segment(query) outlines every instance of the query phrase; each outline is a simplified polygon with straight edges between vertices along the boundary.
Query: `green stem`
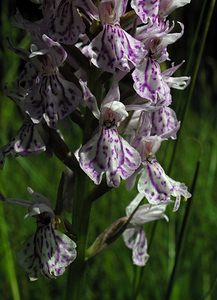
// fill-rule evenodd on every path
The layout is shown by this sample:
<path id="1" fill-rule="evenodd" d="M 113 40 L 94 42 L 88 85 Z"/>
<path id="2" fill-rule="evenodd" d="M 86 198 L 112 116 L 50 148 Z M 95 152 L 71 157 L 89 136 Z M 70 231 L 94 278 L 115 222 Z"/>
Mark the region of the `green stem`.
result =
<path id="1" fill-rule="evenodd" d="M 84 281 L 85 273 L 85 253 L 87 238 L 89 219 L 91 208 L 91 202 L 87 196 L 89 188 L 88 189 L 89 181 L 86 175 L 83 171 L 79 171 L 77 175 L 76 182 L 76 194 L 74 198 L 73 204 L 72 225 L 72 229 L 76 236 L 77 250 L 77 257 L 75 261 L 70 267 L 68 277 L 68 284 L 66 294 L 66 300 L 73 300 L 82 299 Z"/>
<path id="2" fill-rule="evenodd" d="M 200 161 L 198 161 L 196 168 L 195 173 L 192 184 L 191 191 L 192 195 L 193 195 L 190 201 L 188 201 L 183 219 L 181 228 L 176 248 L 177 248 L 174 265 L 173 268 L 169 281 L 166 293 L 166 297 L 165 298 L 166 300 L 170 300 L 172 293 L 174 285 L 178 267 L 179 265 L 182 252 L 185 240 L 190 212 L 192 207 L 193 201 L 194 192 L 196 188 L 196 185 L 198 177 L 200 165 Z"/>
<path id="3" fill-rule="evenodd" d="M 83 290 L 85 278 L 85 272 L 86 268 L 85 255 L 86 249 L 89 220 L 91 210 L 91 206 L 92 202 L 90 198 L 90 180 L 86 174 L 78 167 L 75 174 L 75 194 L 73 198 L 72 213 L 72 232 L 76 235 L 77 251 L 77 257 L 75 261 L 70 267 L 68 277 L 66 296 L 66 300 L 74 300 L 83 299 Z M 91 114 L 87 108 L 85 116 L 85 123 L 83 135 L 83 145 L 89 139 L 92 133 L 93 129 L 93 118 Z M 89 80 L 93 87 L 94 83 L 90 80 Z M 97 87 L 95 91 L 98 91 Z"/>

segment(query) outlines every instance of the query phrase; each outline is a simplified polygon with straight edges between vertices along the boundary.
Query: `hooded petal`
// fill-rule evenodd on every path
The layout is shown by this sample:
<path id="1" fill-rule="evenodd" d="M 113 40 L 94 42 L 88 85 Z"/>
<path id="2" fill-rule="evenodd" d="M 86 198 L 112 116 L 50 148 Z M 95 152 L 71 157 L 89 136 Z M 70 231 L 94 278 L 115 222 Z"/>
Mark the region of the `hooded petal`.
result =
<path id="1" fill-rule="evenodd" d="M 163 169 L 157 161 L 157 160 L 153 158 L 143 162 L 144 169 L 140 178 L 138 182 L 138 190 L 140 193 L 144 193 L 148 201 L 152 204 L 156 204 L 164 202 L 164 203 L 170 201 L 171 196 L 172 196 L 178 199 L 182 196 L 186 199 L 191 198 L 191 194 L 188 192 L 187 188 L 184 183 L 177 182 L 172 179 L 166 175 Z"/>
<path id="2" fill-rule="evenodd" d="M 46 35 L 44 33 L 42 36 L 42 39 L 47 48 L 47 55 L 50 59 L 54 68 L 57 67 L 61 66 L 63 64 L 67 57 L 67 53 L 64 49 L 60 44 L 60 43 L 55 41 Z"/>
<path id="3" fill-rule="evenodd" d="M 90 58 L 91 62 L 96 66 L 101 69 L 105 71 L 113 73 L 116 72 L 116 69 L 119 69 L 123 71 L 130 71 L 129 60 L 134 65 L 138 65 L 143 57 L 145 56 L 146 52 L 143 44 L 135 39 L 126 32 L 118 25 L 113 25 L 107 24 L 103 26 L 103 30 L 96 36 L 88 46 L 84 47 L 82 51 L 84 55 Z"/>
<path id="4" fill-rule="evenodd" d="M 117 101 L 109 102 L 106 103 L 103 101 L 101 109 L 100 123 L 102 124 L 105 122 L 110 122 L 114 120 L 115 121 L 115 125 L 124 120 L 128 115 L 128 113 L 125 106 L 122 102 Z"/>

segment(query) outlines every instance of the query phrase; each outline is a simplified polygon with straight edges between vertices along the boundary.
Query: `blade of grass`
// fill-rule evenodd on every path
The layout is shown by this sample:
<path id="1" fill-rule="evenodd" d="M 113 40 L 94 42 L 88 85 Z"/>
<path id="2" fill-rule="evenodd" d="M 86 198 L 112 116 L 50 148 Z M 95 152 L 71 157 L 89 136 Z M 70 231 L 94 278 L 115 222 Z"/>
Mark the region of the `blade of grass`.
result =
<path id="1" fill-rule="evenodd" d="M 196 184 L 199 177 L 200 161 L 198 161 L 195 171 L 195 172 L 190 192 L 193 195 L 191 199 L 188 201 L 182 223 L 180 232 L 176 248 L 176 252 L 174 266 L 168 283 L 165 300 L 170 300 L 172 293 L 178 268 L 180 261 L 181 256 L 185 240 L 188 223 L 189 218 L 191 209 L 193 204 L 194 194 L 194 193 L 196 189 Z"/>
<path id="2" fill-rule="evenodd" d="M 211 0 L 210 3 L 206 19 L 205 27 L 203 31 L 200 46 L 195 62 L 195 68 L 193 73 L 191 85 L 188 96 L 184 104 L 184 106 L 181 117 L 181 124 L 179 132 L 179 136 L 181 135 L 183 126 L 187 115 L 192 98 L 194 92 L 199 69 L 201 62 L 204 49 L 210 25 L 212 18 L 216 0 Z M 179 138 L 175 141 L 168 170 L 168 174 L 172 173 L 171 172 L 173 163 L 175 159 L 180 140 Z M 198 34 L 197 39 L 199 38 L 199 30 L 195 29 Z M 203 9 L 201 13 L 204 13 Z"/>
<path id="3" fill-rule="evenodd" d="M 0 227 L 0 237 L 2 250 L 4 254 L 4 258 L 3 265 L 5 269 L 5 273 L 7 274 L 8 280 L 9 286 L 10 284 L 12 299 L 15 300 L 21 300 L 19 290 L 16 273 L 14 263 L 13 255 L 11 249 L 11 247 L 9 241 L 8 230 L 8 226 L 5 217 L 4 209 L 2 204 L 0 204 L 0 220 L 1 218 Z"/>

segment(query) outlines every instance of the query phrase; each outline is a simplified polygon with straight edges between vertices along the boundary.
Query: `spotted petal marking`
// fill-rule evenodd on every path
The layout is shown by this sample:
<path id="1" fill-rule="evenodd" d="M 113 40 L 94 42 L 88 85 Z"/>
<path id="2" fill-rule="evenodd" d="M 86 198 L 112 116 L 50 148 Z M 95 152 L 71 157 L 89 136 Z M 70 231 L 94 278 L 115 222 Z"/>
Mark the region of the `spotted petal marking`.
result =
<path id="1" fill-rule="evenodd" d="M 77 255 L 76 248 L 76 244 L 69 238 L 65 235 L 53 229 L 52 224 L 45 225 L 39 226 L 34 236 L 29 239 L 24 245 L 23 249 L 19 252 L 19 260 L 21 264 L 28 274 L 31 280 L 38 280 L 38 273 L 41 273 L 48 278 L 54 278 L 63 274 L 67 266 L 73 262 Z"/>
<path id="2" fill-rule="evenodd" d="M 75 251 L 76 246 L 74 242 L 65 235 L 58 232 L 53 229 L 51 224 L 46 227 L 44 226 L 37 230 L 37 238 L 36 242 L 38 255 L 39 255 L 41 264 L 41 271 L 46 277 L 51 278 L 62 275 L 64 272 L 66 267 L 73 262 L 76 257 L 76 249 Z"/>
<path id="3" fill-rule="evenodd" d="M 19 131 L 14 139 L 0 150 L 0 167 L 3 167 L 5 157 L 10 156 L 14 156 L 19 155 L 24 156 L 35 153 L 36 154 L 45 151 L 46 149 L 45 145 L 39 133 L 36 125 L 29 121 L 26 121 Z"/>
<path id="4" fill-rule="evenodd" d="M 120 178 L 125 179 L 129 177 L 140 166 L 141 160 L 139 153 L 131 146 L 121 137 L 119 135 L 116 128 L 105 128 L 103 127 L 98 134 L 93 137 L 87 144 L 82 147 L 79 153 L 79 162 L 81 167 L 87 174 L 96 184 L 100 184 L 102 177 L 103 173 L 106 173 L 106 177 L 108 186 L 117 187 L 120 183 Z"/>
<path id="5" fill-rule="evenodd" d="M 171 104 L 171 98 L 170 89 L 166 83 L 163 80 L 159 63 L 149 58 L 144 60 L 144 61 L 140 66 L 136 67 L 133 73 L 132 72 L 132 77 L 134 81 L 134 85 L 133 86 L 139 96 L 146 99 L 151 101 L 155 104 L 160 106 L 161 105 L 166 105 L 166 106 Z"/>
<path id="6" fill-rule="evenodd" d="M 138 266 L 145 266 L 149 258 L 149 256 L 147 252 L 147 240 L 145 234 L 145 233 L 142 227 L 135 227 L 133 228 L 129 228 L 124 231 L 123 236 L 124 241 L 126 245 L 129 249 L 132 249 L 132 259 L 134 264 Z"/>
<path id="7" fill-rule="evenodd" d="M 158 110 L 157 111 L 152 113 L 152 125 L 151 134 L 160 136 L 163 138 L 169 138 L 176 139 L 176 136 L 178 129 L 179 131 L 180 123 L 177 119 L 176 114 L 171 108 L 167 107 L 163 107 Z"/>
<path id="8" fill-rule="evenodd" d="M 45 18 L 47 19 L 48 27 L 48 34 L 55 40 L 61 43 L 71 45 L 76 43 L 78 39 L 79 35 L 85 31 L 85 26 L 75 6 L 74 1 L 68 0 L 62 0 L 57 3 L 55 8 L 53 9 L 53 13 L 49 15 L 45 12 Z"/>
<path id="9" fill-rule="evenodd" d="M 34 86 L 31 92 L 26 99 L 24 106 L 25 111 L 29 114 L 31 118 L 34 123 L 39 123 L 43 116 L 49 127 L 55 127 L 57 121 L 64 118 L 76 109 L 81 99 L 82 95 L 80 90 L 71 82 L 64 80 L 58 73 L 48 76 L 44 76 L 38 84 Z"/>
<path id="10" fill-rule="evenodd" d="M 139 16 L 143 23 L 147 23 L 149 22 L 154 23 L 158 18 L 159 10 L 159 6 L 160 0 L 132 0 L 131 3 L 132 8 L 133 8 L 138 16 Z"/>
<path id="11" fill-rule="evenodd" d="M 138 182 L 138 190 L 140 193 L 144 193 L 149 203 L 153 204 L 157 204 L 162 202 L 166 202 L 170 201 L 171 196 L 172 196 L 179 200 L 182 196 L 187 199 L 192 196 L 188 191 L 186 185 L 183 183 L 177 182 L 172 179 L 166 175 L 163 169 L 155 158 L 143 162 L 144 169 L 140 178 Z"/>
<path id="12" fill-rule="evenodd" d="M 18 79 L 15 83 L 15 87 L 11 90 L 6 87 L 4 91 L 6 95 L 16 102 L 19 107 L 23 110 L 23 105 L 25 98 L 28 94 L 29 90 L 31 89 L 33 85 L 37 83 L 39 79 L 39 74 L 35 67 L 30 63 L 26 63 L 23 69 L 20 74 L 19 78 Z"/>
<path id="13" fill-rule="evenodd" d="M 34 281 L 38 279 L 38 273 L 40 269 L 40 259 L 36 252 L 35 241 L 35 236 L 32 236 L 25 242 L 22 249 L 18 254 L 18 259 L 20 264 L 24 269 L 27 273 L 30 279 L 30 281 Z"/>
<path id="14" fill-rule="evenodd" d="M 90 58 L 91 62 L 96 66 L 101 69 L 105 71 L 113 73 L 116 72 L 116 69 L 119 69 L 123 71 L 130 71 L 129 61 L 133 63 L 133 65 L 138 65 L 143 57 L 145 56 L 146 52 L 143 44 L 132 37 L 126 32 L 118 25 L 113 25 L 107 24 L 103 26 L 103 30 L 96 36 L 88 46 L 84 47 L 82 51 L 84 55 Z"/>

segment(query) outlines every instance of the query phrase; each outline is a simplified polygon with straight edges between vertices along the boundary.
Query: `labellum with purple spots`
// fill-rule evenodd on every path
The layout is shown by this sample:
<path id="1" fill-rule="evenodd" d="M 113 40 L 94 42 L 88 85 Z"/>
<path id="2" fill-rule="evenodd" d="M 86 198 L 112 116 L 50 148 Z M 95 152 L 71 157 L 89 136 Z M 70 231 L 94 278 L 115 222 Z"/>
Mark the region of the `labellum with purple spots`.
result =
<path id="1" fill-rule="evenodd" d="M 148 245 L 147 240 L 144 229 L 143 230 L 143 225 L 150 222 L 164 218 L 168 221 L 167 217 L 164 213 L 169 202 L 165 204 L 153 205 L 148 204 L 140 205 L 134 214 L 129 224 L 127 229 L 123 232 L 123 237 L 125 244 L 128 248 L 132 250 L 132 259 L 134 264 L 138 266 L 145 266 L 149 258 L 148 252 Z M 140 204 L 144 197 L 144 194 L 138 194 L 134 199 L 128 206 L 126 209 L 126 213 L 128 217 L 129 217 L 139 204 Z"/>
<path id="2" fill-rule="evenodd" d="M 54 278 L 63 274 L 66 267 L 74 261 L 77 255 L 75 242 L 71 240 L 68 236 L 55 229 L 55 216 L 48 199 L 42 195 L 33 191 L 29 188 L 28 190 L 32 196 L 33 201 L 22 200 L 18 199 L 5 199 L 6 202 L 21 205 L 27 207 L 29 212 L 26 216 L 35 217 L 37 222 L 37 228 L 35 233 L 24 244 L 22 249 L 18 254 L 19 261 L 21 265 L 26 271 L 31 281 L 37 280 L 40 273 L 49 278 Z"/>
<path id="3" fill-rule="evenodd" d="M 20 79 L 18 83 L 19 88 L 17 97 L 15 93 L 9 93 L 10 96 L 18 102 L 22 110 L 29 114 L 33 122 L 37 124 L 43 119 L 47 122 L 48 126 L 52 127 L 56 127 L 57 121 L 64 118 L 77 108 L 81 100 L 82 94 L 79 88 L 73 83 L 64 79 L 62 75 L 59 72 L 58 67 L 63 64 L 67 56 L 67 54 L 63 48 L 59 43 L 55 42 L 44 34 L 40 43 L 43 48 L 39 50 L 34 43 L 31 47 L 30 61 L 26 64 L 25 71 Z M 35 70 L 37 72 L 33 72 L 34 78 L 31 73 L 28 73 L 32 64 L 31 70 Z"/>
<path id="4" fill-rule="evenodd" d="M 103 30 L 93 39 L 89 45 L 84 47 L 82 51 L 84 55 L 86 55 L 94 65 L 103 70 L 108 72 L 115 73 L 117 69 L 129 72 L 130 68 L 129 61 L 134 65 L 138 65 L 147 52 L 143 44 L 139 41 L 134 38 L 120 27 L 120 17 L 124 14 L 126 9 L 127 1 L 108 0 L 100 1 L 99 8 L 99 16 L 103 26 Z"/>

